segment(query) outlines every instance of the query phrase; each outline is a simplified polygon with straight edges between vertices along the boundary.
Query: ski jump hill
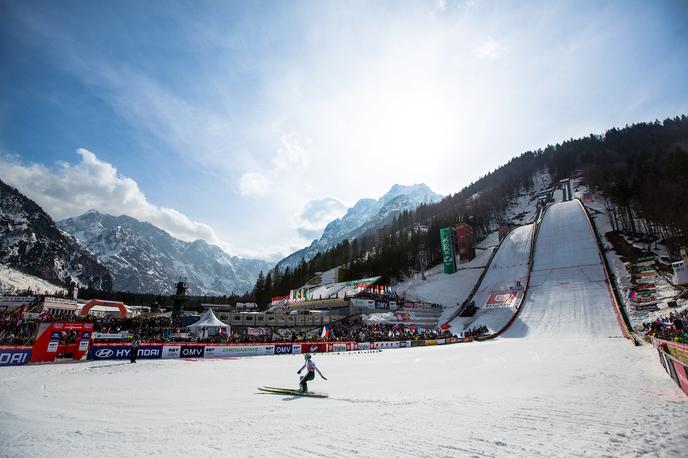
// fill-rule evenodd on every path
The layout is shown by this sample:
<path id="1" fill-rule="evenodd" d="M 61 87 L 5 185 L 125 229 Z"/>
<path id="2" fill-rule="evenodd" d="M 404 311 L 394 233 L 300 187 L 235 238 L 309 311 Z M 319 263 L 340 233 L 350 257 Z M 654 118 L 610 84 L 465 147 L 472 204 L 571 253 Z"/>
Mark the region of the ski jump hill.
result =
<path id="1" fill-rule="evenodd" d="M 575 199 L 551 205 L 546 211 L 538 231 L 532 269 L 525 299 L 516 318 L 502 336 L 506 338 L 539 337 L 560 339 L 566 337 L 589 338 L 623 337 L 623 333 L 616 316 L 614 299 L 597 243 L 582 205 Z"/>
<path id="2" fill-rule="evenodd" d="M 460 332 L 465 327 L 474 328 L 484 325 L 493 331 L 497 331 L 504 327 L 511 319 L 522 299 L 522 292 L 509 291 L 517 283 L 526 285 L 529 272 L 529 263 L 535 223 L 517 227 L 510 231 L 501 242 L 475 292 L 467 301 L 472 301 L 480 308 L 475 316 L 468 318 L 456 317 L 449 322 L 455 332 Z M 501 303 L 493 300 L 501 294 L 505 297 L 506 303 Z M 497 302 L 493 308 L 490 302 Z"/>

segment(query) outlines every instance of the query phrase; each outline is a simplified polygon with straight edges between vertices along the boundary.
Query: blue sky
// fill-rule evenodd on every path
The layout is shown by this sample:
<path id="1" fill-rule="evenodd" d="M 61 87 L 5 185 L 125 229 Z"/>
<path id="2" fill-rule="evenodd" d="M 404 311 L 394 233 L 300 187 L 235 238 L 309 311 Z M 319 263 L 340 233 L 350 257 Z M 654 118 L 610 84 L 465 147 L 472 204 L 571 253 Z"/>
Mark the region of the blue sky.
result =
<path id="1" fill-rule="evenodd" d="M 185 240 L 204 238 L 233 254 L 273 260 L 307 244 L 326 224 L 362 197 L 379 197 L 394 184 L 427 183 L 436 193 L 451 193 L 524 151 L 625 124 L 688 113 L 688 42 L 685 38 L 688 10 L 686 2 L 582 1 L 575 2 L 423 1 L 258 2 L 0 1 L 0 177 L 36 200 L 56 219 L 77 215 L 91 208 L 114 214 L 126 213 L 159 226 Z"/>

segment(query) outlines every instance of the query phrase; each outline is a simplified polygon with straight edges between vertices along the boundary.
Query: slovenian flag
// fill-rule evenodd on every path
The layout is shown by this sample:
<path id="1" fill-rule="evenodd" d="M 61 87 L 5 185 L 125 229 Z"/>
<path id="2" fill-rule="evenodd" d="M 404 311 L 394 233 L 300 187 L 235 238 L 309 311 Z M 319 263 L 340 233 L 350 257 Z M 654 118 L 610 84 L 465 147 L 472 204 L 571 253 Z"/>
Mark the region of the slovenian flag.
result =
<path id="1" fill-rule="evenodd" d="M 330 327 L 329 325 L 325 325 L 323 328 L 321 336 L 322 338 L 326 338 L 329 336 L 330 332 Z"/>

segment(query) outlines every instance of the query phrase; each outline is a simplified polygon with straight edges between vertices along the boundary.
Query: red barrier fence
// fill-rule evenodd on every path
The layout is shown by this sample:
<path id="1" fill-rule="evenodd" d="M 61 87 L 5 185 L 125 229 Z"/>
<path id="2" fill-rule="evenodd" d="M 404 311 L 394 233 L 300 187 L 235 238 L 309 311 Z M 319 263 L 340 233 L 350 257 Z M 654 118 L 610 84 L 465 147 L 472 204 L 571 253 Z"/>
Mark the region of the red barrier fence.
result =
<path id="1" fill-rule="evenodd" d="M 684 351 L 688 351 L 688 344 L 685 344 L 659 339 L 653 336 L 649 336 L 653 346 L 657 349 L 660 362 L 666 371 L 678 386 L 688 395 L 688 364 L 681 361 L 665 350 L 669 347 L 675 348 Z"/>

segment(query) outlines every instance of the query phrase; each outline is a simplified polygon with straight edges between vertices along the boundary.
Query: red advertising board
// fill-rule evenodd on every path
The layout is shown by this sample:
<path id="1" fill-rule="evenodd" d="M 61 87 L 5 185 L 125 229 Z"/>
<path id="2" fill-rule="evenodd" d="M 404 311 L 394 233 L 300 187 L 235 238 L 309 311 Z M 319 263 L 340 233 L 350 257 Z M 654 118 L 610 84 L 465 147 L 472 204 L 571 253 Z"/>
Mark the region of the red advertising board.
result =
<path id="1" fill-rule="evenodd" d="M 485 307 L 486 308 L 511 307 L 515 305 L 516 300 L 517 296 L 517 292 L 506 291 L 508 292 L 491 292 L 486 302 Z"/>
<path id="2" fill-rule="evenodd" d="M 82 358 L 87 352 L 93 329 L 93 323 L 68 323 L 57 322 L 53 323 L 41 323 L 37 336 L 32 349 L 31 362 L 49 362 L 54 361 L 59 354 L 71 353 L 73 359 L 78 360 Z M 76 332 L 75 339 L 69 343 L 61 343 L 62 337 L 62 332 Z"/>
<path id="3" fill-rule="evenodd" d="M 675 372 L 677 376 L 678 383 L 682 390 L 688 395 L 688 367 L 682 364 L 674 359 L 670 359 L 670 361 L 674 366 Z"/>
<path id="4" fill-rule="evenodd" d="M 301 344 L 301 353 L 310 353 L 327 352 L 327 343 L 323 342 L 305 342 Z"/>

